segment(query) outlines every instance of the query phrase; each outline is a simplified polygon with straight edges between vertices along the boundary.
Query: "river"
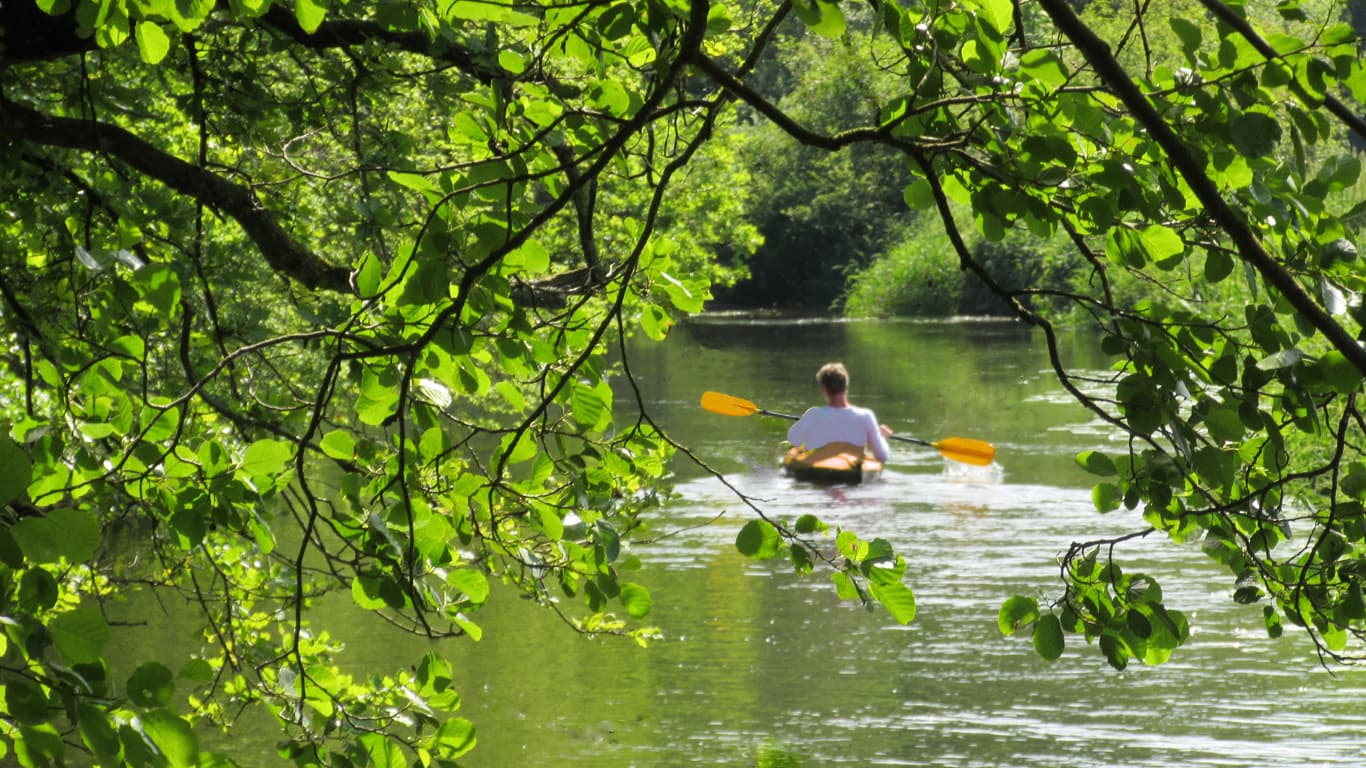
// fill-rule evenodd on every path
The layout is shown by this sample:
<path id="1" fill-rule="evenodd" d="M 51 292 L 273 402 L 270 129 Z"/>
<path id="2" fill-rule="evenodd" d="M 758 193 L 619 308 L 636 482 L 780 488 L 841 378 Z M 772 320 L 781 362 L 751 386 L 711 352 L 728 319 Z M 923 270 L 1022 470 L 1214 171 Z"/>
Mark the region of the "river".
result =
<path id="1" fill-rule="evenodd" d="M 650 517 L 650 530 L 627 551 L 645 565 L 629 577 L 650 589 L 661 638 L 643 649 L 622 638 L 581 638 L 550 613 L 502 590 L 477 614 L 484 640 L 425 641 L 401 634 L 338 599 L 325 622 L 348 646 L 341 660 L 353 673 L 382 672 L 433 649 L 453 660 L 465 715 L 478 729 L 478 747 L 460 761 L 470 768 L 592 768 L 904 766 L 1020 767 L 1025 766 L 1316 766 L 1366 763 L 1366 679 L 1358 670 L 1321 667 L 1309 642 L 1290 627 L 1279 641 L 1266 638 L 1259 607 L 1232 603 L 1233 578 L 1189 546 L 1149 536 L 1120 552 L 1125 571 L 1143 571 L 1160 579 L 1169 607 L 1187 612 L 1193 636 L 1165 665 L 1113 670 L 1094 647 L 1072 636 L 1061 660 L 1044 662 L 1024 638 L 1003 638 L 995 626 L 998 606 L 1013 594 L 1035 595 L 1045 605 L 1061 592 L 1056 559 L 1072 542 L 1143 528 L 1135 512 L 1095 513 L 1089 495 L 1090 478 L 1072 460 L 1081 449 L 1118 447 L 1112 432 L 1066 395 L 1052 374 L 1039 333 L 1007 322 L 839 321 L 725 314 L 690 319 L 676 326 L 663 344 L 633 343 L 627 360 L 636 385 L 615 381 L 619 413 L 631 409 L 637 387 L 646 412 L 696 456 L 673 462 L 677 496 Z M 925 439 L 959 436 L 988 440 L 998 448 L 997 465 L 976 469 L 946 462 L 933 450 L 898 442 L 881 481 L 857 487 L 823 488 L 792 482 L 777 469 L 787 421 L 776 417 L 722 417 L 699 408 L 700 393 L 713 389 L 754 401 L 768 410 L 794 414 L 819 400 L 814 371 L 829 360 L 843 360 L 851 371 L 851 401 L 870 407 L 898 433 Z M 866 538 L 884 537 L 906 558 L 919 613 L 909 625 L 839 598 L 826 571 L 799 578 L 785 562 L 747 560 L 734 549 L 735 534 L 756 514 L 740 499 L 741 492 L 772 517 L 788 521 L 808 512 Z M 276 765 L 274 727 L 255 716 L 206 741 Z M 140 658 L 185 641 L 173 617 L 124 632 Z M 1062 356 L 1069 367 L 1099 374 L 1110 366 L 1089 334 L 1064 335 Z M 143 605 L 142 612 L 161 617 L 169 606 Z"/>
<path id="2" fill-rule="evenodd" d="M 1261 626 L 1260 609 L 1231 603 L 1232 579 L 1191 547 L 1151 537 L 1124 551 L 1126 570 L 1144 570 L 1162 581 L 1169 607 L 1187 612 L 1194 634 L 1166 665 L 1113 670 L 1094 648 L 1070 636 L 1066 655 L 1052 663 L 1037 658 L 1026 639 L 1001 637 L 994 621 L 999 604 L 1014 593 L 1050 599 L 1060 593 L 1056 558 L 1071 542 L 1144 527 L 1132 511 L 1099 516 L 1089 501 L 1089 478 L 1072 461 L 1079 449 L 1114 447 L 1110 432 L 1064 394 L 1049 370 L 1040 335 L 1018 324 L 991 322 L 832 321 L 720 314 L 686 321 L 661 345 L 635 345 L 629 359 L 648 412 L 731 485 L 682 457 L 675 463 L 678 497 L 653 521 L 654 538 L 631 549 L 647 564 L 636 579 L 651 589 L 662 638 L 643 650 L 623 640 L 579 638 L 545 612 L 515 600 L 480 612 L 486 639 L 454 648 L 467 715 L 479 728 L 479 747 L 462 762 L 470 766 L 1169 766 L 1299 766 L 1362 763 L 1366 680 L 1358 671 L 1321 668 L 1309 643 L 1288 628 L 1286 638 L 1269 640 Z M 851 401 L 870 407 L 897 432 L 931 440 L 956 435 L 989 440 L 999 448 L 997 467 L 971 470 L 944 462 L 934 451 L 896 442 L 884 479 L 856 488 L 828 489 L 793 483 L 778 472 L 779 443 L 789 422 L 772 417 L 720 417 L 697 407 L 707 388 L 746 398 L 769 410 L 796 414 L 819 399 L 813 372 L 827 360 L 844 360 L 851 372 Z M 884 536 L 907 558 L 920 613 L 908 626 L 838 598 L 826 573 L 799 578 L 782 561 L 747 561 L 733 548 L 737 530 L 753 516 L 735 492 L 753 497 L 766 513 L 790 521 L 807 511 L 868 538 Z M 1088 335 L 1065 337 L 1067 365 L 1097 371 L 1109 366 Z"/>

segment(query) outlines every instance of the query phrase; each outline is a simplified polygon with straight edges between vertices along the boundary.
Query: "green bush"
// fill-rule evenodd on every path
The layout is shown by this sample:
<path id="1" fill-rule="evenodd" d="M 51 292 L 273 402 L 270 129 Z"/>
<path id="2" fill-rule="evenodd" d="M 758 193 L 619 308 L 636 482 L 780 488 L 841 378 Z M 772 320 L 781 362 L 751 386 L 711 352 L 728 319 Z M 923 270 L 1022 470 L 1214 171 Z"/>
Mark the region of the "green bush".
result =
<path id="1" fill-rule="evenodd" d="M 937 219 L 931 216 L 920 216 L 907 237 L 882 256 L 877 258 L 865 269 L 852 274 L 849 279 L 844 300 L 844 313 L 853 316 L 946 316 L 957 314 L 967 282 L 959 266 L 959 259 L 947 240 Z"/>
<path id="2" fill-rule="evenodd" d="M 927 214 L 917 217 L 906 238 L 867 267 L 849 277 L 844 303 L 844 313 L 854 316 L 901 316 L 944 317 L 958 315 L 1008 315 L 1011 309 L 971 272 L 961 269 L 959 259 L 935 214 Z M 1066 287 L 1072 277 L 1065 267 L 1068 243 L 1058 238 L 1042 238 L 1021 230 L 1013 230 L 1000 242 L 986 241 L 977 231 L 965 230 L 963 235 L 973 259 L 991 273 L 1001 286 L 1009 290 L 1024 288 Z"/>

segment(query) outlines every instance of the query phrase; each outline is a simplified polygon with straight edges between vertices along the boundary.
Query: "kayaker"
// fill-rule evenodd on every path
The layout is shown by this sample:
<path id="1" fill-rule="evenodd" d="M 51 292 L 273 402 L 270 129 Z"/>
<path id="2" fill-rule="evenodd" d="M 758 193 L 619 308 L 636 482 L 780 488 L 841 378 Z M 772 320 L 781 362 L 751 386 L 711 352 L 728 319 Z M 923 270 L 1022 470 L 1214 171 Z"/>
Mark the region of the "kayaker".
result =
<path id="1" fill-rule="evenodd" d="M 880 462 L 887 462 L 890 453 L 887 439 L 894 432 L 884 424 L 879 424 L 872 410 L 848 404 L 849 374 L 844 365 L 836 362 L 826 364 L 818 370 L 816 378 L 828 405 L 809 408 L 788 431 L 788 440 L 795 446 L 804 446 L 809 450 L 834 442 L 843 442 L 865 446 Z"/>

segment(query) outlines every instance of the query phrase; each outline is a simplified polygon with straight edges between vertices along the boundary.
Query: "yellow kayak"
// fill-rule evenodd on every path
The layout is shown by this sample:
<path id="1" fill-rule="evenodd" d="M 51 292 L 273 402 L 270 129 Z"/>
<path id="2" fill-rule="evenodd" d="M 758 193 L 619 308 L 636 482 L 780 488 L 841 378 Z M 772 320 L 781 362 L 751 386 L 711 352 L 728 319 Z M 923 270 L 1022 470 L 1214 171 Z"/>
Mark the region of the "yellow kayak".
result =
<path id="1" fill-rule="evenodd" d="M 829 443 L 811 451 L 798 446 L 791 448 L 783 457 L 783 467 L 788 475 L 799 480 L 815 482 L 857 484 L 873 478 L 882 472 L 883 465 L 877 459 L 866 454 L 862 447 L 847 443 Z"/>

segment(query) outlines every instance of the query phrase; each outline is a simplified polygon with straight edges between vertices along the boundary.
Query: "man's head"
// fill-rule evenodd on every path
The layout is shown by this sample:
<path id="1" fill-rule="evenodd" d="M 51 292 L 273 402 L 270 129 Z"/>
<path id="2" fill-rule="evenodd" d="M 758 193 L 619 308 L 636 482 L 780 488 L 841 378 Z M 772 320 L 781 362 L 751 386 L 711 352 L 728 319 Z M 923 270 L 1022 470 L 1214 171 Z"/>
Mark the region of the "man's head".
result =
<path id="1" fill-rule="evenodd" d="M 822 389 L 825 393 L 833 395 L 847 392 L 849 381 L 849 375 L 842 363 L 828 363 L 818 370 L 816 378 Z"/>

